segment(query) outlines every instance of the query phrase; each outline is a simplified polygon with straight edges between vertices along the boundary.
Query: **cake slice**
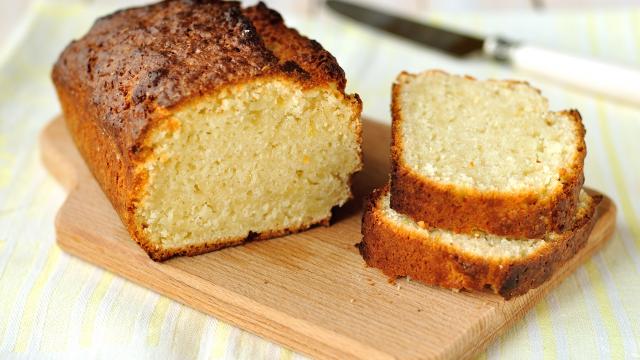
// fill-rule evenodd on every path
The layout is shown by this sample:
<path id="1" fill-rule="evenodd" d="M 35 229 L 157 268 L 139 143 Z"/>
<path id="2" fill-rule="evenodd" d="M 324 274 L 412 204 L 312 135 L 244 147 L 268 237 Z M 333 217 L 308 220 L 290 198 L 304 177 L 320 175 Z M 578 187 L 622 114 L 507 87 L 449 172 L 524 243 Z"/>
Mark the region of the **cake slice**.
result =
<path id="1" fill-rule="evenodd" d="M 536 239 L 519 239 L 479 233 L 472 235 L 460 234 L 445 230 L 424 228 L 422 223 L 417 222 L 391 208 L 389 189 L 385 187 L 374 191 L 369 200 L 364 214 L 362 228 L 363 240 L 358 246 L 363 257 L 368 265 L 380 269 L 391 278 L 406 276 L 425 283 L 455 289 L 490 290 L 507 299 L 522 294 L 540 285 L 585 245 L 595 221 L 594 211 L 602 197 L 591 197 L 585 191 L 581 192 L 572 228 L 560 233 L 550 233 Z"/>
<path id="2" fill-rule="evenodd" d="M 332 208 L 344 204 L 351 196 L 351 176 L 361 168 L 361 103 L 358 96 L 345 93 L 345 75 L 333 56 L 318 44 L 285 25 L 280 15 L 261 3 L 249 8 L 242 8 L 238 2 L 176 0 L 122 10 L 98 20 L 87 34 L 67 47 L 56 62 L 52 75 L 68 128 L 80 152 L 133 238 L 156 261 L 180 255 L 195 255 L 256 239 L 265 239 L 306 229 L 315 224 L 328 224 Z"/>
<path id="3" fill-rule="evenodd" d="M 478 81 L 470 77 L 453 76 L 440 71 L 428 71 L 417 75 L 405 73 L 400 74 L 393 86 L 392 107 L 392 149 L 391 208 L 424 223 L 427 228 L 438 228 L 465 233 L 479 231 L 517 238 L 536 238 L 551 232 L 560 232 L 571 229 L 583 181 L 583 167 L 586 150 L 584 139 L 585 132 L 580 115 L 576 110 L 549 112 L 547 99 L 536 89 L 523 82 L 490 80 Z"/>

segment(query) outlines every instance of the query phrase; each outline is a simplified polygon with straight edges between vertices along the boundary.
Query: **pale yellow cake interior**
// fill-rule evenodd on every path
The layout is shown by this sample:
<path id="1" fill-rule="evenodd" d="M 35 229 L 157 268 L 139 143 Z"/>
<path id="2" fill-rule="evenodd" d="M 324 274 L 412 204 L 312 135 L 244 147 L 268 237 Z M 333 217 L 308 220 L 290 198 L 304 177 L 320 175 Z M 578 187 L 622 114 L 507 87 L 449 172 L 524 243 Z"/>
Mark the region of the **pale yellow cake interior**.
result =
<path id="1" fill-rule="evenodd" d="M 434 181 L 473 189 L 507 191 L 531 189 L 552 191 L 561 185 L 559 176 L 561 169 L 573 163 L 578 153 L 577 146 L 579 139 L 575 124 L 568 115 L 548 111 L 548 101 L 533 88 L 525 84 L 502 81 L 476 81 L 468 78 L 436 72 L 427 72 L 417 76 L 403 75 L 398 79 L 400 85 L 399 102 L 402 120 L 401 126 L 403 159 L 412 170 Z"/>
<path id="2" fill-rule="evenodd" d="M 440 229 L 425 229 L 406 215 L 397 212 L 390 207 L 390 197 L 388 192 L 379 198 L 377 206 L 385 220 L 390 222 L 395 226 L 400 227 L 405 231 L 415 233 L 423 241 L 453 247 L 456 251 L 463 252 L 487 259 L 500 260 L 510 260 L 527 257 L 549 245 L 563 235 L 556 233 L 551 233 L 540 239 L 524 239 L 510 238 L 483 233 L 471 235 L 462 234 Z M 576 218 L 582 217 L 587 215 L 592 199 L 586 192 L 581 190 Z"/>
<path id="3" fill-rule="evenodd" d="M 355 117 L 352 101 L 330 87 L 303 89 L 298 84 L 282 80 L 260 80 L 226 89 L 183 108 L 172 117 L 179 129 L 156 131 L 153 137 L 155 153 L 146 166 L 149 176 L 149 184 L 135 217 L 155 246 L 166 249 L 206 243 L 223 243 L 257 233 L 305 227 L 329 217 L 332 206 L 344 204 L 350 196 L 350 175 L 361 168 L 358 139 L 359 121 Z"/>

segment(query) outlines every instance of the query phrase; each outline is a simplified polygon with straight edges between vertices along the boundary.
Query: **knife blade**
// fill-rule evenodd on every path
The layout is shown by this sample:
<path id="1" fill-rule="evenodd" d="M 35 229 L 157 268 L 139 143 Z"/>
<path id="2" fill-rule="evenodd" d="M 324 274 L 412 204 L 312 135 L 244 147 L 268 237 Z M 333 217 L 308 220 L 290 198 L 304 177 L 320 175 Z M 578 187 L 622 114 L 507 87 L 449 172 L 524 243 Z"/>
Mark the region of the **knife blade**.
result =
<path id="1" fill-rule="evenodd" d="M 636 105 L 640 104 L 640 69 L 634 66 L 610 63 L 595 59 L 568 54 L 558 51 L 521 43 L 497 36 L 480 37 L 416 21 L 391 14 L 372 8 L 338 0 L 327 0 L 326 5 L 334 11 L 361 24 L 392 34 L 453 56 L 463 58 L 473 54 L 480 54 L 526 72 L 532 73 L 563 84 L 599 95 L 621 100 Z"/>
<path id="2" fill-rule="evenodd" d="M 384 12 L 352 3 L 330 0 L 326 2 L 328 7 L 337 12 L 347 17 L 374 28 L 399 36 L 408 40 L 460 57 L 482 50 L 484 43 L 484 39 L 460 33 L 418 22 L 390 14 L 382 13 Z"/>

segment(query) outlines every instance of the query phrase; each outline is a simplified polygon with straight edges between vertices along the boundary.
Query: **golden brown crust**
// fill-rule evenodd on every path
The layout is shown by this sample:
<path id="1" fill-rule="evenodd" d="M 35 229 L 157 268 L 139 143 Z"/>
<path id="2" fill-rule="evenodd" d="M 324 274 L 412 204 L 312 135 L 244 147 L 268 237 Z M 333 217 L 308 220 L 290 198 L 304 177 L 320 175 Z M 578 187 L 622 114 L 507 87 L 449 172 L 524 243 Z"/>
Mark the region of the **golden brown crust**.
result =
<path id="1" fill-rule="evenodd" d="M 304 224 L 298 227 L 276 230 L 272 230 L 259 233 L 250 233 L 246 237 L 226 239 L 219 239 L 215 242 L 201 244 L 169 249 L 157 249 L 148 243 L 142 243 L 140 244 L 154 261 L 164 261 L 174 257 L 183 256 L 194 256 L 199 255 L 228 247 L 240 245 L 250 241 L 256 241 L 269 239 L 299 232 L 306 230 L 315 225 L 329 226 L 330 216 L 318 222 L 310 224 Z"/>
<path id="2" fill-rule="evenodd" d="M 170 124 L 171 113 L 190 102 L 230 86 L 260 78 L 280 79 L 297 84 L 305 88 L 321 86 L 332 87 L 350 101 L 354 109 L 354 121 L 359 124 L 361 102 L 357 95 L 344 94 L 345 77 L 335 59 L 316 42 L 301 36 L 294 30 L 286 27 L 279 14 L 261 4 L 242 10 L 238 2 L 172 0 L 142 7 L 126 9 L 99 19 L 84 37 L 69 44 L 60 56 L 53 69 L 52 76 L 69 130 L 84 159 L 131 235 L 155 261 L 181 255 L 194 255 L 241 243 L 248 239 L 264 239 L 306 229 L 315 224 L 304 224 L 292 229 L 276 229 L 247 237 L 173 250 L 163 250 L 150 243 L 135 221 L 135 212 L 147 182 L 146 172 L 139 170 L 151 151 L 148 139 L 151 129 Z M 328 223 L 328 218 L 319 223 Z"/>
<path id="3" fill-rule="evenodd" d="M 243 10 L 243 14 L 247 17 L 256 28 L 266 47 L 278 57 L 282 66 L 299 66 L 317 82 L 323 82 L 335 83 L 340 91 L 344 91 L 346 80 L 343 69 L 338 65 L 337 60 L 316 41 L 303 36 L 296 30 L 286 26 L 281 15 L 276 11 L 269 8 L 261 2 L 256 5 Z"/>
<path id="4" fill-rule="evenodd" d="M 295 31 L 286 27 L 277 13 L 262 4 L 243 10 L 238 2 L 173 0 L 136 8 L 125 9 L 99 19 L 85 36 L 67 46 L 54 66 L 52 77 L 56 86 L 76 90 L 87 107 L 92 119 L 99 119 L 98 124 L 109 135 L 114 138 L 121 150 L 138 153 L 145 133 L 152 124 L 165 118 L 168 110 L 222 87 L 263 76 L 283 76 L 307 86 L 335 83 L 340 91 L 344 90 L 344 74 L 333 57 L 317 43 L 301 36 Z M 259 30 L 243 12 L 257 19 Z M 278 18 L 269 23 L 264 18 Z"/>
<path id="5" fill-rule="evenodd" d="M 561 175 L 561 188 L 556 192 L 542 197 L 536 192 L 509 192 L 465 190 L 450 184 L 442 184 L 419 175 L 406 165 L 402 158 L 403 147 L 401 130 L 402 116 L 399 101 L 400 84 L 394 83 L 392 91 L 392 134 L 391 157 L 392 162 L 391 183 L 391 207 L 396 210 L 424 223 L 428 228 L 440 228 L 463 233 L 479 231 L 517 238 L 536 238 L 550 232 L 561 232 L 571 227 L 578 201 L 580 190 L 584 182 L 583 169 L 586 147 L 584 140 L 585 131 L 579 112 L 575 110 L 563 111 L 573 119 L 580 143 L 576 145 L 578 154 L 571 165 Z M 415 76 L 403 72 L 401 76 Z"/>
<path id="6" fill-rule="evenodd" d="M 379 207 L 379 198 L 387 192 L 388 188 L 375 190 L 369 200 L 363 217 L 362 228 L 363 240 L 358 246 L 363 257 L 368 265 L 380 269 L 391 278 L 406 276 L 425 283 L 453 289 L 484 290 L 489 289 L 507 299 L 522 294 L 540 285 L 585 245 L 589 234 L 595 222 L 594 210 L 602 197 L 594 198 L 591 206 L 575 224 L 573 229 L 565 232 L 540 250 L 529 256 L 519 259 L 500 261 L 486 259 L 457 250 L 451 246 L 431 241 L 414 232 L 404 230 L 382 214 Z"/>

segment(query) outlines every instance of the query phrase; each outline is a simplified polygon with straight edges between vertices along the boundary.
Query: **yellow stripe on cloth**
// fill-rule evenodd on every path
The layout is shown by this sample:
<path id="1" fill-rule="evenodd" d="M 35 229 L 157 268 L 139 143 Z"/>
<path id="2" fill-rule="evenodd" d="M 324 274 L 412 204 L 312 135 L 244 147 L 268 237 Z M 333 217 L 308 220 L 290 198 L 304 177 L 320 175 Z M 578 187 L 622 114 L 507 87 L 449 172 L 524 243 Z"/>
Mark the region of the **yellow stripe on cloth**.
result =
<path id="1" fill-rule="evenodd" d="M 84 315 L 81 328 L 81 333 L 80 344 L 84 347 L 88 347 L 91 345 L 96 317 L 101 302 L 114 279 L 114 275 L 112 273 L 105 271 L 102 277 L 99 281 L 91 296 L 87 305 L 87 309 Z"/>
<path id="2" fill-rule="evenodd" d="M 548 305 L 546 299 L 542 299 L 537 305 L 534 310 L 536 312 L 538 325 L 541 331 L 542 339 L 543 351 L 542 353 L 544 358 L 548 359 L 556 357 L 557 348 L 556 341 L 553 330 L 552 325 L 551 316 Z"/>
<path id="3" fill-rule="evenodd" d="M 233 327 L 226 323 L 218 320 L 215 332 L 216 338 L 212 349 L 211 358 L 214 359 L 218 359 L 223 358 L 227 349 L 229 337 L 233 328 Z"/>
<path id="4" fill-rule="evenodd" d="M 631 202 L 631 198 L 623 177 L 621 167 L 620 161 L 616 153 L 615 148 L 612 142 L 612 136 L 607 122 L 611 121 L 607 116 L 604 106 L 601 100 L 597 100 L 596 105 L 599 125 L 602 136 L 602 140 L 607 150 L 606 153 L 613 175 L 614 182 L 619 193 L 619 203 L 622 213 L 634 236 L 636 245 L 640 246 L 640 223 L 637 215 Z M 640 160 L 640 154 L 636 154 L 639 162 Z"/>
<path id="5" fill-rule="evenodd" d="M 602 317 L 609 344 L 612 358 L 619 359 L 624 358 L 624 349 L 622 341 L 620 337 L 620 331 L 614 317 L 610 299 L 603 282 L 601 275 L 598 271 L 593 261 L 594 260 L 589 260 L 584 266 L 596 298 L 598 309 Z"/>
<path id="6" fill-rule="evenodd" d="M 0 343 L 9 336 L 7 333 L 11 324 L 12 316 L 8 316 L 18 310 L 15 306 L 23 285 L 29 277 L 30 269 L 37 265 L 38 256 L 44 244 L 38 243 L 33 247 L 28 246 L 29 244 L 18 243 L 14 245 L 13 249 L 8 249 L 7 257 L 4 264 L 0 263 L 0 279 L 0 311 L 0 322 Z"/>
<path id="7" fill-rule="evenodd" d="M 65 350 L 69 345 L 70 330 L 73 317 L 74 303 L 78 301 L 78 297 L 85 286 L 91 281 L 92 269 L 90 265 L 76 258 L 70 258 L 70 262 L 61 278 L 59 283 L 65 285 L 64 288 L 58 287 L 54 292 L 48 304 L 48 310 L 40 346 L 40 350 L 44 352 L 59 352 Z"/>
<path id="8" fill-rule="evenodd" d="M 51 247 L 45 266 L 36 280 L 27 298 L 24 310 L 23 316 L 20 322 L 20 327 L 17 340 L 14 351 L 19 352 L 24 352 L 27 348 L 31 333 L 33 330 L 34 319 L 39 302 L 41 299 L 42 292 L 47 281 L 51 276 L 56 266 L 60 259 L 61 253 L 60 248 L 55 245 Z"/>
<path id="9" fill-rule="evenodd" d="M 615 184 L 620 196 L 619 200 L 625 219 L 630 226 L 637 244 L 640 244 L 640 224 L 638 220 L 638 216 L 633 206 L 630 201 L 631 197 L 625 183 L 621 168 L 620 159 L 621 154 L 617 154 L 612 138 L 608 123 L 612 120 L 608 118 L 603 99 L 599 97 L 595 99 L 597 115 L 597 118 L 602 136 L 602 140 L 606 148 L 606 153 L 613 175 Z M 592 51 L 596 55 L 601 55 L 602 50 L 598 40 L 598 30 L 595 15 L 588 16 L 588 35 Z M 640 47 L 637 48 L 640 52 Z M 636 27 L 640 26 L 636 24 Z"/>
<path id="10" fill-rule="evenodd" d="M 205 340 L 200 336 L 193 336 L 193 334 L 204 334 L 204 331 L 207 320 L 202 313 L 185 306 L 180 306 L 180 309 L 173 332 L 172 351 L 180 354 L 181 357 L 188 359 L 193 359 L 197 357 L 200 349 L 200 342 Z"/>
<path id="11" fill-rule="evenodd" d="M 637 55 L 637 59 L 640 59 L 640 11 L 632 11 L 634 12 L 629 12 L 628 15 L 632 18 L 630 22 L 633 29 L 632 34 L 634 37 L 636 47 Z"/>
<path id="12" fill-rule="evenodd" d="M 282 348 L 280 354 L 280 360 L 292 360 L 293 358 L 294 353 L 290 350 L 286 348 Z"/>
<path id="13" fill-rule="evenodd" d="M 147 344 L 154 347 L 158 346 L 161 335 L 162 327 L 165 321 L 166 315 L 171 302 L 168 298 L 160 297 L 157 302 L 154 308 L 149 325 L 149 330 L 147 338 Z"/>

